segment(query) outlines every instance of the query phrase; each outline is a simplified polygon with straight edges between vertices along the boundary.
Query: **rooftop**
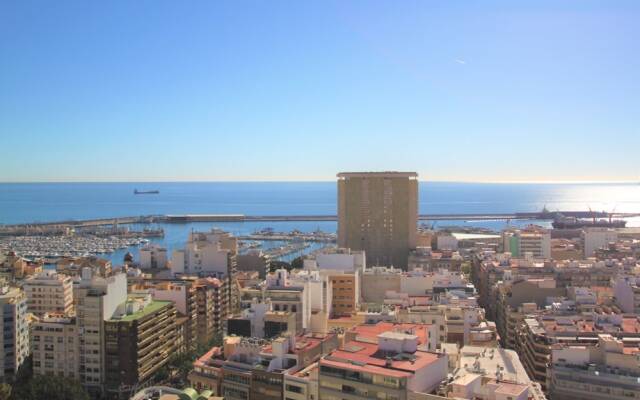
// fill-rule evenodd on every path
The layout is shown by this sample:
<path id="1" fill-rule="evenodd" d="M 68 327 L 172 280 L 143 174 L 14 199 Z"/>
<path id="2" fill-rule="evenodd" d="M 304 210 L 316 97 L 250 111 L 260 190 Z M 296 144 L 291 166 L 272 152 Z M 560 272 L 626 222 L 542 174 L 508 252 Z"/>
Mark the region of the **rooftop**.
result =
<path id="1" fill-rule="evenodd" d="M 417 178 L 418 174 L 415 172 L 408 172 L 386 171 L 381 172 L 346 172 L 338 173 L 337 176 L 339 178 Z"/>
<path id="2" fill-rule="evenodd" d="M 170 301 L 166 301 L 152 300 L 147 306 L 140 310 L 131 314 L 124 315 L 119 318 L 113 318 L 113 320 L 122 321 L 127 322 L 137 320 L 152 314 L 158 311 L 167 305 L 173 303 Z"/>
<path id="3" fill-rule="evenodd" d="M 365 338 L 371 341 L 377 341 L 378 335 L 388 332 L 392 332 L 409 333 L 417 336 L 420 344 L 425 344 L 428 340 L 428 329 L 431 325 L 423 324 L 395 323 L 386 322 L 379 322 L 375 324 L 362 324 L 351 328 L 348 332 L 356 335 L 356 338 Z"/>
<path id="4" fill-rule="evenodd" d="M 438 360 L 443 355 L 419 350 L 414 353 L 408 354 L 403 353 L 395 354 L 391 354 L 380 350 L 377 344 L 359 341 L 355 340 L 345 344 L 342 348 L 335 350 L 328 356 L 321 360 L 321 365 L 328 365 L 336 367 L 398 377 L 408 377 L 417 371 Z"/>
<path id="5" fill-rule="evenodd" d="M 502 375 L 502 379 L 517 383 L 525 384 L 529 384 L 530 380 L 515 351 L 498 348 L 490 348 L 479 346 L 472 346 L 468 345 L 460 348 L 460 367 L 457 371 L 456 378 L 471 374 L 478 374 L 486 376 L 495 376 L 499 370 Z"/>
<path id="6" fill-rule="evenodd" d="M 590 315 L 554 316 L 543 316 L 536 318 L 526 318 L 525 321 L 530 330 L 537 334 L 543 334 L 551 336 L 566 334 L 574 335 L 579 333 L 584 335 L 591 336 L 599 333 L 640 334 L 640 321 L 637 316 L 616 314 L 594 314 Z"/>

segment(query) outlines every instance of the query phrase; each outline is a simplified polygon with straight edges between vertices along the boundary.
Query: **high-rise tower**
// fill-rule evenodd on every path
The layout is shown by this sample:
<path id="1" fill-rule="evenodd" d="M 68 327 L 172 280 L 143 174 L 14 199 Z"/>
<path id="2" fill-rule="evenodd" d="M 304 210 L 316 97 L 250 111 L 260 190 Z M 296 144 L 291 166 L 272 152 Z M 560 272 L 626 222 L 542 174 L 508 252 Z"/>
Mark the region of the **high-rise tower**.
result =
<path id="1" fill-rule="evenodd" d="M 418 208 L 418 189 L 417 172 L 349 172 L 338 174 L 338 246 L 366 252 L 367 265 L 391 265 L 406 269 L 409 250 L 416 247 Z"/>

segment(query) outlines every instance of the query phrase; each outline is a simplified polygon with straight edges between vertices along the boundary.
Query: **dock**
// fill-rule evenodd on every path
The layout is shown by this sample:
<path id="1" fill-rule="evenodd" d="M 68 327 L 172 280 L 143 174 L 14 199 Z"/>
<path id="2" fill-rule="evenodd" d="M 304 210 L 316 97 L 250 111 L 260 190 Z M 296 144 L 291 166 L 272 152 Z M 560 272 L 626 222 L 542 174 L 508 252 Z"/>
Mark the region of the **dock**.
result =
<path id="1" fill-rule="evenodd" d="M 14 230 L 39 227 L 52 229 L 56 227 L 85 227 L 134 224 L 169 223 L 214 222 L 289 222 L 294 221 L 306 222 L 337 221 L 337 215 L 268 215 L 256 216 L 240 214 L 186 214 L 182 215 L 154 215 L 127 217 L 93 219 L 83 220 L 71 220 L 52 222 L 9 225 L 0 226 L 0 233 Z M 458 213 L 436 214 L 420 214 L 418 218 L 421 221 L 477 221 L 500 220 L 552 220 L 557 216 L 558 212 L 517 212 L 515 213 Z M 568 217 L 585 218 L 624 218 L 640 217 L 640 213 L 613 213 L 582 211 L 562 211 L 561 214 Z"/>

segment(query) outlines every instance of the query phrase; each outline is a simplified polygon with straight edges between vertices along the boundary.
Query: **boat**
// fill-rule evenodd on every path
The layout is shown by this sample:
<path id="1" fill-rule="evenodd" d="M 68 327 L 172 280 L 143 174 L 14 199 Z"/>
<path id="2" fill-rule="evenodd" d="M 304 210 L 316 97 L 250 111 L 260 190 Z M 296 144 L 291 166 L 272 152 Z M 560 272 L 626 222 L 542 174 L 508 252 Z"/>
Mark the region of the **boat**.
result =
<path id="1" fill-rule="evenodd" d="M 135 189 L 134 192 L 135 195 L 144 194 L 158 194 L 160 193 L 159 190 L 153 190 L 141 191 L 137 189 Z"/>
<path id="2" fill-rule="evenodd" d="M 577 217 L 566 217 L 561 215 L 556 217 L 552 223 L 553 228 L 558 229 L 577 229 L 594 227 L 615 228 L 624 228 L 627 222 L 624 220 L 613 220 L 612 218 L 606 219 L 599 219 L 593 218 L 592 220 L 576 218 Z"/>

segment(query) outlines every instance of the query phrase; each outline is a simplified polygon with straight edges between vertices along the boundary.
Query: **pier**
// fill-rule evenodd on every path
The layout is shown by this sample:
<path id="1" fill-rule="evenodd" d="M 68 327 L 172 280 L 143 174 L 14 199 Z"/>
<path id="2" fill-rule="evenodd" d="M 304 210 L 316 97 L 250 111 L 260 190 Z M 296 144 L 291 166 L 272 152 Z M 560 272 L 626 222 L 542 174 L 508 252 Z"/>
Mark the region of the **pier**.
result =
<path id="1" fill-rule="evenodd" d="M 110 218 L 79 220 L 71 220 L 52 222 L 9 225 L 0 226 L 0 234 L 8 234 L 12 231 L 17 231 L 29 228 L 41 228 L 56 229 L 62 227 L 83 227 L 132 224 L 173 223 L 208 222 L 274 222 L 305 221 L 309 222 L 332 221 L 337 221 L 337 215 L 270 215 L 256 216 L 240 214 L 185 214 L 183 215 L 156 215 Z M 492 213 L 475 213 L 461 214 L 457 213 L 443 214 L 420 214 L 418 218 L 421 221 L 466 221 L 501 220 L 553 220 L 560 212 L 563 216 L 590 219 L 589 218 L 624 218 L 640 217 L 640 213 L 614 213 L 583 211 L 572 211 L 550 212 L 540 212 Z"/>

